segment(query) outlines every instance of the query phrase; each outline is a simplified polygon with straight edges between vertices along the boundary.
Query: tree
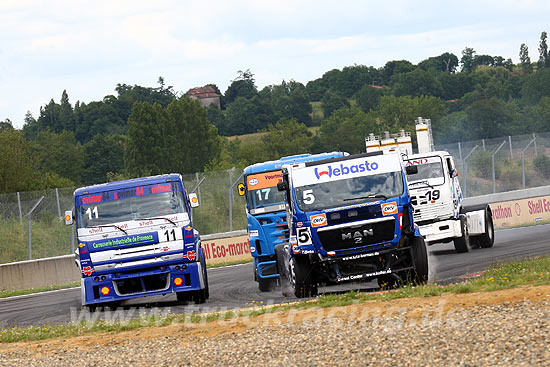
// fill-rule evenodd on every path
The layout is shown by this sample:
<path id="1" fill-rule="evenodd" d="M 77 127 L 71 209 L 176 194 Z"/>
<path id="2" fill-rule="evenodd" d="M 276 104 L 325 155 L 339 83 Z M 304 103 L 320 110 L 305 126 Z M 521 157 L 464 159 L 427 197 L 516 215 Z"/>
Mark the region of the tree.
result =
<path id="1" fill-rule="evenodd" d="M 472 71 L 473 71 L 473 61 L 476 53 L 473 48 L 466 47 L 462 52 L 462 56 L 460 60 L 460 64 L 462 65 L 461 70 L 462 72 L 466 72 L 468 73 Z"/>
<path id="2" fill-rule="evenodd" d="M 196 101 L 184 96 L 174 100 L 164 109 L 159 103 L 152 104 L 145 102 L 139 102 L 134 105 L 128 123 L 129 127 L 125 155 L 125 165 L 129 174 L 136 176 L 174 172 L 185 173 L 203 171 L 207 164 L 219 156 L 221 142 L 217 134 L 217 129 L 209 123 L 206 110 Z"/>
<path id="3" fill-rule="evenodd" d="M 238 76 L 231 83 L 225 93 L 224 100 L 225 98 L 225 104 L 229 105 L 239 97 L 250 99 L 255 96 L 258 92 L 255 84 L 254 75 L 249 69 L 245 71 L 238 70 Z"/>
<path id="4" fill-rule="evenodd" d="M 495 61 L 493 57 L 489 55 L 475 55 L 471 63 L 471 71 L 475 70 L 476 67 L 484 65 L 487 66 L 493 66 L 495 65 Z"/>
<path id="5" fill-rule="evenodd" d="M 382 69 L 381 76 L 383 85 L 388 85 L 392 77 L 397 74 L 410 72 L 414 70 L 415 66 L 410 62 L 406 60 L 393 60 L 395 61 L 388 61 Z"/>
<path id="6" fill-rule="evenodd" d="M 372 109 L 378 106 L 380 99 L 382 95 L 382 91 L 379 89 L 367 84 L 365 84 L 354 96 L 358 107 L 360 107 L 364 112 L 368 112 Z"/>
<path id="7" fill-rule="evenodd" d="M 494 138 L 500 136 L 507 135 L 510 131 L 507 125 L 515 118 L 504 102 L 494 97 L 493 98 L 481 100 L 474 103 L 465 110 L 468 116 L 468 124 L 465 131 L 465 136 L 470 140 L 485 138 Z"/>
<path id="8" fill-rule="evenodd" d="M 522 43 L 520 47 L 520 51 L 519 56 L 521 68 L 522 72 L 526 74 L 531 74 L 533 70 L 533 66 L 532 66 L 528 51 L 528 48 L 526 44 Z"/>
<path id="9" fill-rule="evenodd" d="M 321 100 L 322 104 L 323 113 L 326 118 L 330 116 L 334 111 L 345 107 L 345 108 L 349 107 L 349 103 L 347 100 L 336 93 L 330 91 L 325 94 Z"/>
<path id="10" fill-rule="evenodd" d="M 202 172 L 208 163 L 219 156 L 221 149 L 221 142 L 216 127 L 209 122 L 206 110 L 202 107 L 198 101 L 190 99 L 186 97 L 182 97 L 171 102 L 166 109 L 168 120 L 171 128 L 166 133 L 172 142 L 165 147 L 168 151 L 170 164 L 169 169 L 181 173 Z"/>
<path id="11" fill-rule="evenodd" d="M 397 132 L 401 129 L 410 132 L 415 130 L 415 119 L 420 116 L 431 119 L 433 128 L 435 129 L 442 117 L 448 112 L 444 102 L 438 98 L 431 96 L 422 96 L 413 98 L 409 96 L 398 97 L 392 96 L 383 96 L 378 107 L 369 114 L 376 118 L 379 123 L 387 130 L 393 132 Z"/>
<path id="12" fill-rule="evenodd" d="M 457 56 L 452 53 L 446 52 L 439 56 L 435 57 L 431 57 L 419 63 L 418 66 L 422 69 L 426 71 L 432 70 L 449 73 L 454 73 L 459 63 Z"/>
<path id="13" fill-rule="evenodd" d="M 539 69 L 546 68 L 550 67 L 550 58 L 548 53 L 547 38 L 547 33 L 543 31 L 541 34 L 540 38 L 539 49 L 539 56 L 538 67 Z"/>
<path id="14" fill-rule="evenodd" d="M 23 132 L 10 128 L 5 129 L 0 129 L 0 193 L 7 193 L 21 191 L 33 190 L 40 179 L 39 169 L 35 159 L 32 155 L 31 145 L 29 141 L 24 138 Z"/>
<path id="15" fill-rule="evenodd" d="M 84 144 L 83 149 L 85 153 L 84 169 L 82 176 L 82 183 L 87 185 L 101 183 L 109 181 L 108 174 L 121 174 L 124 170 L 124 151 L 126 143 L 126 136 L 101 133 L 94 136 L 88 143 Z"/>
<path id="16" fill-rule="evenodd" d="M 407 73 L 396 74 L 392 77 L 390 82 L 390 86 L 395 96 L 403 96 L 407 95 L 412 96 L 430 95 L 438 97 L 442 95 L 443 90 L 440 82 L 436 79 L 432 73 L 420 69 L 416 69 Z"/>
<path id="17" fill-rule="evenodd" d="M 370 133 L 379 134 L 385 129 L 378 124 L 376 120 L 372 115 L 368 115 L 358 108 L 343 108 L 335 111 L 331 116 L 324 120 L 319 129 L 319 145 L 317 150 L 322 151 L 345 151 L 351 153 L 365 152 L 365 138 Z"/>
<path id="18" fill-rule="evenodd" d="M 550 68 L 544 68 L 536 71 L 537 73 L 532 74 L 527 77 L 522 86 L 521 94 L 524 102 L 530 105 L 536 105 L 543 96 L 550 96 Z"/>
<path id="19" fill-rule="evenodd" d="M 129 174 L 135 177 L 167 173 L 165 169 L 169 158 L 167 150 L 165 148 L 165 133 L 167 129 L 167 118 L 166 113 L 160 104 L 156 103 L 152 104 L 147 102 L 137 102 L 133 105 L 128 122 L 128 139 L 124 154 L 125 167 Z"/>
<path id="20" fill-rule="evenodd" d="M 240 135 L 255 132 L 266 127 L 270 121 L 266 121 L 266 108 L 268 108 L 269 101 L 265 101 L 263 105 L 259 103 L 261 101 L 256 97 L 253 99 L 247 99 L 243 97 L 238 97 L 234 102 L 228 105 L 225 116 L 226 124 L 226 128 L 223 130 L 225 135 Z"/>
<path id="21" fill-rule="evenodd" d="M 40 167 L 41 172 L 45 174 L 49 172 L 54 173 L 77 184 L 81 184 L 81 177 L 84 167 L 84 151 L 82 147 L 75 137 L 73 133 L 66 130 L 56 133 L 49 130 L 42 130 L 37 135 L 32 146 L 35 155 Z"/>
<path id="22" fill-rule="evenodd" d="M 304 124 L 299 122 L 295 119 L 280 119 L 275 125 L 271 125 L 265 130 L 266 134 L 262 137 L 262 141 L 271 159 L 279 159 L 280 157 L 304 153 L 310 153 L 313 143 L 312 134 Z"/>
<path id="23" fill-rule="evenodd" d="M 0 131 L 4 130 L 13 129 L 13 127 L 12 123 L 10 119 L 5 119 L 4 121 L 0 121 Z"/>

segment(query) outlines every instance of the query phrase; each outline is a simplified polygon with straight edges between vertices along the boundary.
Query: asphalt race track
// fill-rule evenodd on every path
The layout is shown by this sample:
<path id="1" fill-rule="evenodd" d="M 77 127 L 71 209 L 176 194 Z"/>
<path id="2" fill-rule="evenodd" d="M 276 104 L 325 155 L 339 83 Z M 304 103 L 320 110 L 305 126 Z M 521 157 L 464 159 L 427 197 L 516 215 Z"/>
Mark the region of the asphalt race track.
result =
<path id="1" fill-rule="evenodd" d="M 459 280 L 465 275 L 483 271 L 492 263 L 546 254 L 550 256 L 550 224 L 496 231 L 494 248 L 489 249 L 474 249 L 468 253 L 456 254 L 452 244 L 437 244 L 429 247 L 430 275 L 430 282 L 447 283 Z M 136 317 L 139 313 L 166 312 L 180 313 L 201 311 L 208 312 L 218 311 L 262 305 L 276 304 L 296 301 L 294 297 L 284 297 L 279 290 L 263 293 L 258 290 L 257 283 L 253 281 L 252 263 L 240 265 L 210 269 L 208 273 L 210 288 L 210 298 L 203 306 L 177 304 L 175 295 L 171 295 L 143 298 L 129 301 L 125 310 L 119 308 L 120 317 Z M 80 287 L 64 290 L 0 299 L 0 328 L 19 326 L 68 323 L 88 317 L 112 317 L 115 313 L 108 311 L 100 311 L 91 316 L 86 309 L 81 309 L 80 296 Z M 333 292 L 354 288 L 353 284 L 341 287 L 321 290 Z"/>

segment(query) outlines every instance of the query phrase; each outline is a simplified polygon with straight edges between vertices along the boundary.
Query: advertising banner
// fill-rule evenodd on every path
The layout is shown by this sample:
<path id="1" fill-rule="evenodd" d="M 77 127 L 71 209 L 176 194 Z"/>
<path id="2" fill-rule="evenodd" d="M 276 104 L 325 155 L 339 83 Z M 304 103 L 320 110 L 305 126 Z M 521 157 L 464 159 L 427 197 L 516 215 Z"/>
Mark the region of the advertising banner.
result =
<path id="1" fill-rule="evenodd" d="M 491 211 L 492 211 L 495 228 L 499 229 L 534 224 L 538 224 L 544 222 L 550 222 L 550 196 L 542 196 L 533 198 L 509 201 L 490 204 Z"/>
<path id="2" fill-rule="evenodd" d="M 234 261 L 252 259 L 249 244 L 248 235 L 242 235 L 242 236 L 222 238 L 218 239 L 206 240 L 201 241 L 207 264 L 225 263 Z"/>

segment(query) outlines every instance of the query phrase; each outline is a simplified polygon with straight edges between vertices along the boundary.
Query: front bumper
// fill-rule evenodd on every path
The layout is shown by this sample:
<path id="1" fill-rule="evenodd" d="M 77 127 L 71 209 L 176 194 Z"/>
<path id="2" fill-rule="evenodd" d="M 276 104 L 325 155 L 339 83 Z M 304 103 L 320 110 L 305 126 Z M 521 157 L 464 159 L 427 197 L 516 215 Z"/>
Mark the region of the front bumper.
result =
<path id="1" fill-rule="evenodd" d="M 130 272 L 116 272 L 83 278 L 81 280 L 82 304 L 89 305 L 116 302 L 141 297 L 168 294 L 174 292 L 183 292 L 200 290 L 205 288 L 203 273 L 204 270 L 201 262 L 182 263 L 181 264 L 165 266 L 147 270 Z"/>

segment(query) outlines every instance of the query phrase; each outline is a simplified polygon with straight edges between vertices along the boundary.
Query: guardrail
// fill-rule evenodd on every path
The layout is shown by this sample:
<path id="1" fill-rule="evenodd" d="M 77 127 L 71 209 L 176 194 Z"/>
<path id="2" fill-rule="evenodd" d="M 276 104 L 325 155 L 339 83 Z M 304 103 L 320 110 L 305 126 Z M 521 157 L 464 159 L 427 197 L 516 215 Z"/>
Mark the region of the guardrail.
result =
<path id="1" fill-rule="evenodd" d="M 465 199 L 465 205 L 489 204 L 493 212 L 494 223 L 496 228 L 504 228 L 515 226 L 527 225 L 550 221 L 550 186 L 541 187 L 473 197 Z M 80 273 L 74 262 L 74 255 L 67 255 L 57 257 L 17 262 L 0 265 L 0 290 L 17 290 L 42 287 L 59 284 L 65 284 L 80 280 Z M 205 254 L 207 263 L 212 264 L 251 258 L 246 230 L 235 231 L 201 236 L 201 240 Z"/>

